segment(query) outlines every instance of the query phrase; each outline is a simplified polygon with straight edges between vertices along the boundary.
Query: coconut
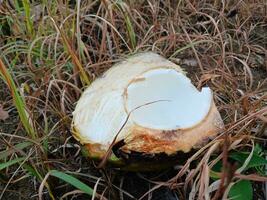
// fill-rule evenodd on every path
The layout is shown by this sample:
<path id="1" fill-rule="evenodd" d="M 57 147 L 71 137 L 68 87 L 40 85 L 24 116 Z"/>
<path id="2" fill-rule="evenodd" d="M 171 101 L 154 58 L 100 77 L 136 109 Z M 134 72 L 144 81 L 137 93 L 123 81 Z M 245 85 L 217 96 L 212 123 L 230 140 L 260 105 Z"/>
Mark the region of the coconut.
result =
<path id="1" fill-rule="evenodd" d="M 102 77 L 95 80 L 84 92 L 79 100 L 73 113 L 72 131 L 75 138 L 83 144 L 88 152 L 89 156 L 101 159 L 106 155 L 112 144 L 113 146 L 113 154 L 110 158 L 117 158 L 120 160 L 126 160 L 133 159 L 132 155 L 137 155 L 145 159 L 152 158 L 152 161 L 158 155 L 165 155 L 165 157 L 169 157 L 173 155 L 185 154 L 206 144 L 210 139 L 215 137 L 223 127 L 223 122 L 213 100 L 213 94 L 209 87 L 204 87 L 201 91 L 197 90 L 179 66 L 152 52 L 147 53 L 141 53 L 130 57 L 109 69 Z"/>

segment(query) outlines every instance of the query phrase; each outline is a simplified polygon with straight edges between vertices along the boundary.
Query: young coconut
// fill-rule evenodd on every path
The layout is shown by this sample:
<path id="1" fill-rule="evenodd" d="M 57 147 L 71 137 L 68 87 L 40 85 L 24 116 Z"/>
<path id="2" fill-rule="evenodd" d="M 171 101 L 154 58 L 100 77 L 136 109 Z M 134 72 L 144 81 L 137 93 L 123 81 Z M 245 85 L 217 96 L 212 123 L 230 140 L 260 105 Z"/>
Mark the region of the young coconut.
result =
<path id="1" fill-rule="evenodd" d="M 179 155 L 183 156 L 188 153 L 191 149 L 196 149 L 206 144 L 208 140 L 216 136 L 223 127 L 223 123 L 219 113 L 214 103 L 211 90 L 207 87 L 203 88 L 200 92 L 195 88 L 179 66 L 152 52 L 137 54 L 114 66 L 105 73 L 102 77 L 97 79 L 85 90 L 77 104 L 73 117 L 72 131 L 74 136 L 81 144 L 85 145 L 86 150 L 91 158 L 96 158 L 103 159 L 112 145 L 113 151 L 108 160 L 121 165 L 129 165 L 138 166 L 139 160 L 135 157 L 142 158 L 141 163 L 151 163 L 151 161 L 158 161 L 157 156 L 166 159 L 174 156 L 179 159 Z"/>

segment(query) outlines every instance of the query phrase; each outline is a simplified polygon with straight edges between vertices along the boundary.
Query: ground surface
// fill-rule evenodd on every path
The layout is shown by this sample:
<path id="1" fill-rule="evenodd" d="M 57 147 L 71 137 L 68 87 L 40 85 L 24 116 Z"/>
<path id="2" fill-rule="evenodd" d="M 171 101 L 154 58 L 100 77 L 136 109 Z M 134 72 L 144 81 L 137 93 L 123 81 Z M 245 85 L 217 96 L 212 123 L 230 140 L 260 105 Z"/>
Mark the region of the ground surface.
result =
<path id="1" fill-rule="evenodd" d="M 0 199 L 85 199 L 92 198 L 87 194 L 83 194 L 86 189 L 80 188 L 71 181 L 62 180 L 62 177 L 48 176 L 52 170 L 58 170 L 78 179 L 94 190 L 91 195 L 96 199 L 151 199 L 158 200 L 209 199 L 221 199 L 225 197 L 233 197 L 236 190 L 247 195 L 237 199 L 266 199 L 264 170 L 265 158 L 267 115 L 267 4 L 265 0 L 225 1 L 192 0 L 184 1 L 89 1 L 64 1 L 58 0 L 44 1 L 10 0 L 0 2 L 0 57 L 3 62 L 0 66 L 1 77 L 0 82 Z M 213 90 L 215 101 L 223 118 L 226 128 L 222 135 L 200 150 L 185 163 L 179 163 L 173 168 L 159 172 L 147 173 L 129 173 L 107 168 L 102 170 L 96 169 L 95 164 L 83 156 L 78 142 L 71 136 L 70 127 L 72 112 L 79 97 L 86 86 L 117 62 L 131 53 L 154 51 L 182 66 L 196 87 L 208 86 Z"/>

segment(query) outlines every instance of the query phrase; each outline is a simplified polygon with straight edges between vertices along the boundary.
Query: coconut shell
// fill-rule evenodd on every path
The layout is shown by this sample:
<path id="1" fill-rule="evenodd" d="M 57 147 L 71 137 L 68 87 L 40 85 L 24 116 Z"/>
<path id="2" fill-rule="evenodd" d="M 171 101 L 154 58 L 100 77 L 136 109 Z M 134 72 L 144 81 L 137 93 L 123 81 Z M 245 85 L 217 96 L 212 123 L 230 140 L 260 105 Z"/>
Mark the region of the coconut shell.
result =
<path id="1" fill-rule="evenodd" d="M 224 126 L 220 115 L 211 96 L 209 109 L 201 121 L 188 128 L 177 128 L 172 130 L 156 129 L 141 126 L 131 121 L 130 114 L 126 107 L 126 101 L 128 97 L 127 90 L 128 86 L 135 82 L 144 81 L 141 75 L 151 70 L 160 69 L 171 69 L 183 74 L 183 70 L 177 65 L 156 54 L 149 52 L 150 53 L 139 54 L 129 58 L 114 66 L 110 69 L 100 78 L 95 81 L 85 91 L 79 101 L 73 114 L 72 132 L 74 137 L 84 145 L 84 149 L 89 157 L 99 160 L 106 156 L 108 150 L 111 144 L 113 152 L 109 160 L 113 164 L 119 166 L 127 166 L 133 169 L 141 165 L 151 165 L 151 163 L 159 163 L 161 166 L 163 160 L 176 160 L 179 156 L 184 158 L 195 150 L 200 148 L 217 135 Z M 91 118 L 95 120 L 94 115 L 99 118 L 99 113 L 102 114 L 106 110 L 96 110 L 100 107 L 111 106 L 107 108 L 114 109 L 111 105 L 107 105 L 114 100 L 114 98 L 121 98 L 122 106 L 119 111 L 115 109 L 114 114 L 109 112 L 111 124 L 116 116 L 120 121 L 120 123 L 113 123 L 118 126 L 114 129 L 108 142 L 103 143 L 94 141 L 88 138 L 87 133 L 94 134 L 89 128 L 88 133 L 84 132 L 84 129 L 80 127 L 80 121 L 85 127 L 87 120 L 89 124 Z M 113 92 L 118 92 L 115 97 Z M 126 120 L 122 126 L 122 121 L 128 119 Z"/>

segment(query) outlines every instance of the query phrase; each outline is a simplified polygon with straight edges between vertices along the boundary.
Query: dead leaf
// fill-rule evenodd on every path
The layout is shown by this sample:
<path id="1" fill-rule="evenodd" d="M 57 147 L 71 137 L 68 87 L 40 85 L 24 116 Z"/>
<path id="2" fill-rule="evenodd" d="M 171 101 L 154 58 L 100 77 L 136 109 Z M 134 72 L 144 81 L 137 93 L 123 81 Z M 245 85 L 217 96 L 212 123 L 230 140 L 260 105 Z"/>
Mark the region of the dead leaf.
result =
<path id="1" fill-rule="evenodd" d="M 3 109 L 3 107 L 0 103 L 0 120 L 5 120 L 9 117 L 9 113 Z"/>
<path id="2" fill-rule="evenodd" d="M 213 80 L 218 77 L 220 77 L 220 75 L 212 74 L 203 74 L 200 78 L 200 80 L 197 87 L 199 90 L 203 85 L 203 84 L 210 80 L 212 81 Z"/>

